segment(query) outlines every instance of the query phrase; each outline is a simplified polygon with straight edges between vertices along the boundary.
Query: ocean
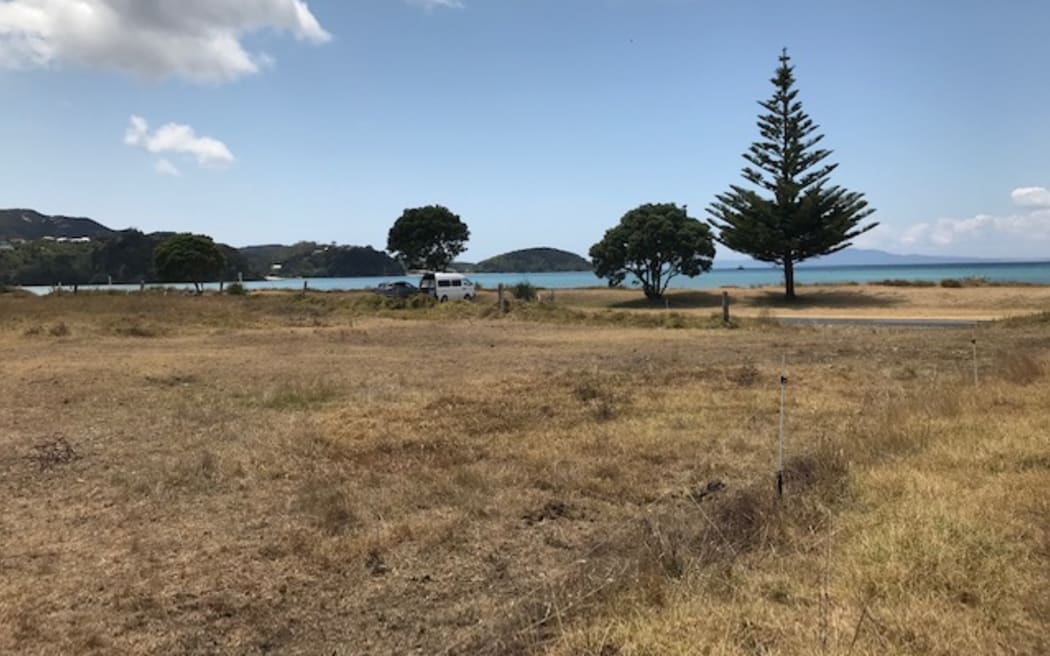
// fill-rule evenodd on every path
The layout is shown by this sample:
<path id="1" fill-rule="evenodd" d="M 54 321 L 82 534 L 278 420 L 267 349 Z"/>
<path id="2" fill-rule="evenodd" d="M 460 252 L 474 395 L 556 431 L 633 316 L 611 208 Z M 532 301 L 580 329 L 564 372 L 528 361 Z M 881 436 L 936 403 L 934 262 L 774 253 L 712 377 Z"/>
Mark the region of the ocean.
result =
<path id="1" fill-rule="evenodd" d="M 996 282 L 1050 284 L 1050 262 L 1032 263 L 992 263 L 825 267 L 804 265 L 796 270 L 796 282 L 803 285 L 864 283 L 889 280 L 928 281 L 937 282 L 944 279 L 957 279 L 973 276 Z M 676 277 L 671 282 L 670 289 L 706 289 L 724 287 L 748 288 L 783 285 L 783 273 L 777 268 L 752 267 L 748 268 L 717 268 L 696 278 Z M 560 272 L 556 273 L 539 273 L 469 274 L 470 278 L 489 290 L 501 284 L 511 285 L 524 281 L 538 287 L 557 289 L 606 286 L 606 281 L 589 272 Z M 337 290 L 356 290 L 372 288 L 382 282 L 401 280 L 418 283 L 418 276 L 389 277 L 317 278 L 306 280 L 310 289 L 322 291 Z M 274 281 L 256 281 L 244 283 L 248 289 L 302 289 L 304 279 L 286 279 Z M 139 285 L 85 286 L 80 289 L 138 290 Z M 51 293 L 53 287 L 25 287 L 30 291 L 39 294 Z M 208 289 L 218 289 L 218 282 L 208 285 Z M 191 285 L 176 284 L 170 286 L 187 287 Z"/>

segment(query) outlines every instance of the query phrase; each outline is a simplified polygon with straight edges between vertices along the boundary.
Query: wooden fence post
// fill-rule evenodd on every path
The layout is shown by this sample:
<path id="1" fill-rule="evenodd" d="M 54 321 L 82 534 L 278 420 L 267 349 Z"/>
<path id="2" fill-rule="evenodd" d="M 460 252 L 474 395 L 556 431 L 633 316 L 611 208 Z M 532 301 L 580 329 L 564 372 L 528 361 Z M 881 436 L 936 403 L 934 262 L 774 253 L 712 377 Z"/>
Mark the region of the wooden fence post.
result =
<path id="1" fill-rule="evenodd" d="M 498 286 L 498 298 L 499 308 L 501 313 L 506 313 L 505 291 L 504 284 L 500 283 Z"/>
<path id="2" fill-rule="evenodd" d="M 723 291 L 722 298 L 722 307 L 723 321 L 726 325 L 730 323 L 730 304 L 729 295 L 727 291 Z"/>

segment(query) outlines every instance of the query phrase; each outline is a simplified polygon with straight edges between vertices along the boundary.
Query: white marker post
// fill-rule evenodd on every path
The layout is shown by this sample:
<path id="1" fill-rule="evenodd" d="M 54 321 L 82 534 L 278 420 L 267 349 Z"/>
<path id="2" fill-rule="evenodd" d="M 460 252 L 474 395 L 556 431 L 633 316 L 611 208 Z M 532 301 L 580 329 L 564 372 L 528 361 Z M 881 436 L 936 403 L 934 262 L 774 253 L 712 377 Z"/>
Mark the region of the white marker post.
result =
<path id="1" fill-rule="evenodd" d="M 972 346 L 973 364 L 973 375 L 975 387 L 978 387 L 979 380 L 978 373 L 977 342 L 975 332 L 972 332 L 971 342 Z"/>
<path id="2" fill-rule="evenodd" d="M 778 499 L 783 498 L 784 486 L 784 443 L 785 421 L 785 400 L 786 388 L 788 380 L 786 373 L 786 356 L 783 356 L 782 365 L 782 373 L 780 377 L 780 403 L 779 434 L 777 458 L 776 487 Z"/>

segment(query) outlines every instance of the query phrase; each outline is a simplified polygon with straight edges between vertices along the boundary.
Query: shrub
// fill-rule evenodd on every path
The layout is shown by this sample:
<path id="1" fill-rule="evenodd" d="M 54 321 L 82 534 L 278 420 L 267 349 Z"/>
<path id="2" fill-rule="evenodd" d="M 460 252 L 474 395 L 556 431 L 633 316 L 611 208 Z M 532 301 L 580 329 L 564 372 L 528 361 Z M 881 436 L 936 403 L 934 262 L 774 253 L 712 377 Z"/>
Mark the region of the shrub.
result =
<path id="1" fill-rule="evenodd" d="M 160 336 L 161 330 L 154 326 L 147 323 L 140 317 L 122 317 L 113 323 L 112 329 L 114 334 L 125 337 L 150 338 Z"/>
<path id="2" fill-rule="evenodd" d="M 882 286 L 903 287 L 932 287 L 936 286 L 936 283 L 932 281 L 920 280 L 896 279 L 887 279 L 884 280 L 873 282 L 872 285 Z"/>
<path id="3" fill-rule="evenodd" d="M 247 291 L 243 284 L 239 282 L 235 282 L 226 286 L 225 291 L 226 294 L 236 296 L 243 296 L 247 295 Z"/>
<path id="4" fill-rule="evenodd" d="M 538 295 L 538 291 L 536 287 L 527 282 L 520 282 L 513 286 L 511 289 L 514 298 L 524 301 L 535 301 Z"/>
<path id="5" fill-rule="evenodd" d="M 989 285 L 991 282 L 988 278 L 976 276 L 968 276 L 961 279 L 945 279 L 940 282 L 941 287 L 950 288 L 975 287 L 980 287 Z"/>
<path id="6" fill-rule="evenodd" d="M 405 299 L 407 307 L 414 309 L 427 308 L 437 305 L 437 299 L 428 294 L 416 294 Z"/>

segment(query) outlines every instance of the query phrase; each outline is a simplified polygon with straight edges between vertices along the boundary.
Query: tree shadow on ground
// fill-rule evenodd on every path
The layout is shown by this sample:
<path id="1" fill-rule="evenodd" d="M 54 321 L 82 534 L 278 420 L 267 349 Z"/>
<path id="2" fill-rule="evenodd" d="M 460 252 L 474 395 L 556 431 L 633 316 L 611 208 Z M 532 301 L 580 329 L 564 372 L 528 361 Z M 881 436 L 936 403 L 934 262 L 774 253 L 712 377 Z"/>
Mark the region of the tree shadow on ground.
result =
<path id="1" fill-rule="evenodd" d="M 663 299 L 651 300 L 638 293 L 640 297 L 614 303 L 609 307 L 619 309 L 713 309 L 721 307 L 722 295 L 721 291 L 704 291 L 685 290 L 666 292 Z"/>
<path id="2" fill-rule="evenodd" d="M 904 298 L 848 289 L 818 290 L 808 290 L 804 287 L 797 287 L 797 299 L 787 301 L 782 290 L 757 292 L 728 289 L 731 307 L 782 309 L 799 309 L 820 308 L 837 309 L 891 307 L 905 303 Z M 615 303 L 609 306 L 616 309 L 670 309 L 674 310 L 697 309 L 720 310 L 722 302 L 722 290 L 677 290 L 666 293 L 663 299 L 651 300 L 643 296 Z"/>
<path id="3" fill-rule="evenodd" d="M 786 299 L 782 291 L 768 291 L 739 299 L 741 305 L 748 307 L 779 309 L 798 309 L 819 308 L 838 309 L 891 307 L 903 304 L 906 300 L 897 296 L 878 295 L 868 292 L 849 290 L 807 290 L 803 288 L 796 288 L 797 298 L 793 300 Z"/>

